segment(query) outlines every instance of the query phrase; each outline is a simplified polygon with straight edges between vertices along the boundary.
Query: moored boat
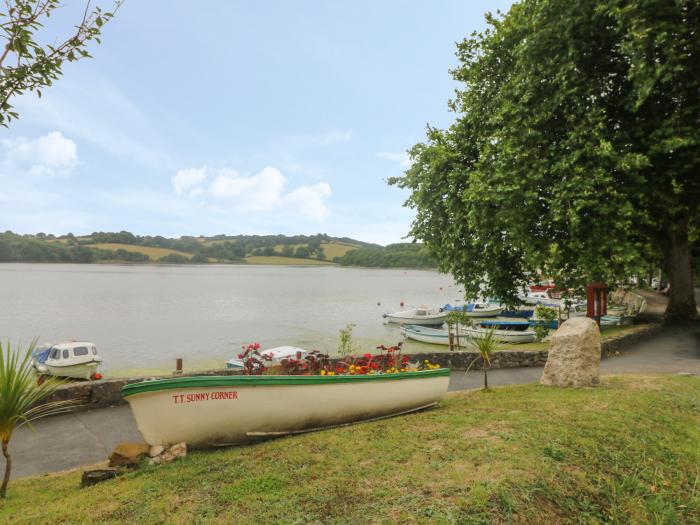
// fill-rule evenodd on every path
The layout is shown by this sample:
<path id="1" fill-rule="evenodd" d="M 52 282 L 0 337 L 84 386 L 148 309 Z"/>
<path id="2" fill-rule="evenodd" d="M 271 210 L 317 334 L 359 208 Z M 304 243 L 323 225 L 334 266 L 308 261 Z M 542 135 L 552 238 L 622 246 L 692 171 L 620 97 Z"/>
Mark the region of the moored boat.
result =
<path id="1" fill-rule="evenodd" d="M 517 310 L 503 310 L 498 316 L 504 317 L 517 318 L 521 318 L 525 319 L 530 318 L 534 315 L 534 310 L 530 309 L 521 309 Z"/>
<path id="2" fill-rule="evenodd" d="M 521 330 L 526 330 L 530 326 L 530 322 L 525 319 L 521 320 L 517 320 L 510 318 L 512 319 L 485 319 L 477 321 L 478 325 L 485 328 L 491 328 L 504 330 L 508 329 Z"/>
<path id="3" fill-rule="evenodd" d="M 407 325 L 402 327 L 402 333 L 405 338 L 412 339 L 416 341 L 434 344 L 449 345 L 449 334 L 448 330 L 431 328 L 417 325 Z"/>
<path id="4" fill-rule="evenodd" d="M 54 345 L 46 345 L 34 351 L 32 355 L 32 363 L 37 373 L 60 377 L 80 379 L 92 379 L 97 372 L 102 361 L 101 357 L 97 354 L 96 346 L 90 342 L 78 342 L 73 341 Z"/>
<path id="5" fill-rule="evenodd" d="M 495 317 L 500 315 L 503 310 L 503 306 L 487 303 L 468 303 L 464 305 L 455 305 L 447 304 L 443 306 L 443 310 L 448 311 L 457 311 L 462 313 L 469 317 Z"/>
<path id="6" fill-rule="evenodd" d="M 145 441 L 151 445 L 168 445 L 183 441 L 194 447 L 239 444 L 262 438 L 305 432 L 348 423 L 406 413 L 434 406 L 447 393 L 450 369 L 434 369 L 404 373 L 367 375 L 281 376 L 269 375 L 247 376 L 203 376 L 153 380 L 127 385 L 122 389 L 123 396 L 130 404 L 138 427 Z"/>
<path id="7" fill-rule="evenodd" d="M 384 314 L 384 318 L 389 322 L 393 323 L 432 326 L 438 326 L 444 323 L 449 313 L 440 308 L 432 308 L 422 307 L 393 313 L 391 314 Z"/>
<path id="8" fill-rule="evenodd" d="M 510 343 L 515 344 L 532 342 L 536 340 L 536 334 L 533 330 L 507 329 L 496 329 L 487 327 L 477 326 L 472 327 L 468 326 L 460 326 L 460 332 L 472 338 L 483 338 L 490 332 L 492 332 L 496 340 L 503 343 Z"/>

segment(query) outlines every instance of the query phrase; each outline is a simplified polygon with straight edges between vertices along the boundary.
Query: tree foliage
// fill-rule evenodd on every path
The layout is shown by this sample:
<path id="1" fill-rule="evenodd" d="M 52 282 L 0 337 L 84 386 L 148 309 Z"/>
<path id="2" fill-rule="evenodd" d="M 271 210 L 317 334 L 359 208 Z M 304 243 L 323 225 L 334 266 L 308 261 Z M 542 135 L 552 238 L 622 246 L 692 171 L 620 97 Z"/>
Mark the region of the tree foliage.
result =
<path id="1" fill-rule="evenodd" d="M 87 47 L 91 41 L 101 42 L 99 38 L 102 26 L 111 19 L 123 0 L 117 0 L 112 11 L 105 11 L 99 7 L 91 8 L 88 0 L 82 18 L 68 37 L 56 44 L 42 44 L 39 40 L 38 35 L 55 9 L 61 7 L 60 0 L 5 0 L 5 11 L 0 11 L 0 25 L 5 41 L 0 57 L 0 125 L 7 126 L 11 120 L 18 118 L 18 113 L 13 110 L 11 100 L 27 91 L 34 92 L 41 98 L 42 89 L 49 86 L 60 77 L 64 63 L 90 57 Z"/>
<path id="2" fill-rule="evenodd" d="M 451 272 L 473 298 L 484 292 L 514 304 L 519 289 L 542 274 L 554 278 L 560 287 L 580 289 L 589 281 L 620 282 L 640 267 L 649 251 L 663 261 L 673 286 L 667 315 L 689 316 L 695 314 L 688 232 L 697 232 L 700 201 L 700 47 L 700 4 L 693 0 L 580 0 L 523 0 L 504 15 L 486 17 L 490 28 L 457 44 L 460 65 L 451 73 L 463 85 L 449 105 L 459 116 L 446 131 L 428 127 L 427 140 L 411 149 L 412 166 L 403 177 L 389 182 L 411 190 L 407 205 L 417 209 L 412 231 L 438 259 L 442 270 Z M 478 289 L 485 279 L 486 290 Z"/>
<path id="3" fill-rule="evenodd" d="M 425 247 L 420 244 L 412 243 L 398 243 L 388 245 L 384 247 L 380 246 L 361 247 L 356 250 L 349 251 L 341 257 L 337 257 L 333 260 L 341 265 L 348 266 L 381 267 L 388 268 L 392 267 L 407 268 L 435 268 L 437 264 L 435 260 L 429 253 Z"/>

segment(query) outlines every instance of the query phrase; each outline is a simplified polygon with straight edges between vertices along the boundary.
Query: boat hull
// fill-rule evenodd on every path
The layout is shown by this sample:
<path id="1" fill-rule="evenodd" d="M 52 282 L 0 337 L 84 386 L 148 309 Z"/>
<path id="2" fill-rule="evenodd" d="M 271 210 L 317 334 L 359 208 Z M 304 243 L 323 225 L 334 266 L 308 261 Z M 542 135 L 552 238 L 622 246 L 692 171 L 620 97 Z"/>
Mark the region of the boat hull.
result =
<path id="1" fill-rule="evenodd" d="M 47 368 L 45 373 L 37 366 L 37 370 L 46 374 L 59 377 L 81 379 L 90 379 L 97 371 L 101 363 L 93 361 L 92 362 L 66 366 L 54 366 L 44 363 L 43 367 Z"/>
<path id="2" fill-rule="evenodd" d="M 404 327 L 402 332 L 405 338 L 411 339 L 417 341 L 432 344 L 449 345 L 449 334 L 447 330 L 431 329 L 426 329 L 415 325 L 413 326 L 408 326 Z"/>
<path id="3" fill-rule="evenodd" d="M 444 324 L 448 314 L 446 313 L 428 317 L 404 317 L 387 314 L 386 319 L 388 323 L 405 324 L 428 326 L 438 326 Z"/>
<path id="4" fill-rule="evenodd" d="M 468 336 L 472 338 L 483 338 L 491 331 L 492 331 L 496 340 L 503 343 L 513 343 L 513 344 L 534 342 L 536 339 L 536 332 L 528 330 L 524 331 L 518 330 L 490 330 L 467 327 L 463 327 L 459 329 Z"/>
<path id="5" fill-rule="evenodd" d="M 146 442 L 152 445 L 168 445 L 183 441 L 194 447 L 218 446 L 243 443 L 266 437 L 295 433 L 418 410 L 435 404 L 446 394 L 449 381 L 449 368 L 418 372 L 363 376 L 208 376 L 149 381 L 125 386 L 122 394 L 130 404 L 139 429 Z"/>

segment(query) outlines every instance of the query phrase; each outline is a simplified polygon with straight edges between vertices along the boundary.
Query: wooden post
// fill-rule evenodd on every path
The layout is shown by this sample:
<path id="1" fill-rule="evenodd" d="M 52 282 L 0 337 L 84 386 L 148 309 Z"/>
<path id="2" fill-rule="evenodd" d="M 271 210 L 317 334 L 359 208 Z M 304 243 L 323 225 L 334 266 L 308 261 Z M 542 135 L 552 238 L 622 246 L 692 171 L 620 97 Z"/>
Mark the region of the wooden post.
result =
<path id="1" fill-rule="evenodd" d="M 454 339 L 454 335 L 451 330 L 448 330 L 448 347 L 449 351 L 453 351 Z"/>
<path id="2" fill-rule="evenodd" d="M 182 374 L 183 372 L 183 358 L 177 358 L 176 361 L 176 370 L 173 372 L 176 374 Z"/>

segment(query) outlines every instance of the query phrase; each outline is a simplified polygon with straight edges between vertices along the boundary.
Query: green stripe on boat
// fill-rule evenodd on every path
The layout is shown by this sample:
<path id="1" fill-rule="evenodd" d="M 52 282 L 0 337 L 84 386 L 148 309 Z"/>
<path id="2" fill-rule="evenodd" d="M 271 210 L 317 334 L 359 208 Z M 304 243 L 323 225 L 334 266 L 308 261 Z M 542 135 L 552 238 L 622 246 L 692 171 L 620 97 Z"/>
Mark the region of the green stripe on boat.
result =
<path id="1" fill-rule="evenodd" d="M 251 376 L 244 375 L 224 376 L 197 376 L 167 379 L 156 379 L 125 385 L 122 389 L 122 396 L 126 397 L 134 394 L 172 389 L 239 386 L 263 386 L 331 384 L 388 380 L 404 380 L 438 376 L 449 376 L 450 368 L 441 368 L 439 369 L 391 374 L 316 376 L 277 376 L 273 375 Z"/>

